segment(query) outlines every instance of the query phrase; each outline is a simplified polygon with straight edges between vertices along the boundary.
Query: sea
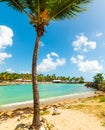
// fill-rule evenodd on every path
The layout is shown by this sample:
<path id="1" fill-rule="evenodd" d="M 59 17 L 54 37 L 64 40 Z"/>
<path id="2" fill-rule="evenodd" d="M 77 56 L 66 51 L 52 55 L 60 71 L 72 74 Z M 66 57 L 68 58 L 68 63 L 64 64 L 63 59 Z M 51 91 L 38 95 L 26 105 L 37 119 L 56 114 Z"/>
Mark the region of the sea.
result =
<path id="1" fill-rule="evenodd" d="M 64 96 L 62 97 L 69 95 L 81 94 L 94 91 L 96 90 L 92 88 L 88 88 L 83 84 L 69 84 L 53 83 L 39 83 L 38 86 L 40 99 L 46 99 L 44 100 L 51 98 L 60 97 Z M 33 98 L 32 91 L 32 84 L 20 84 L 18 85 L 12 85 L 4 86 L 0 86 L 0 106 L 8 104 L 21 103 L 29 101 L 32 101 L 32 96 Z"/>

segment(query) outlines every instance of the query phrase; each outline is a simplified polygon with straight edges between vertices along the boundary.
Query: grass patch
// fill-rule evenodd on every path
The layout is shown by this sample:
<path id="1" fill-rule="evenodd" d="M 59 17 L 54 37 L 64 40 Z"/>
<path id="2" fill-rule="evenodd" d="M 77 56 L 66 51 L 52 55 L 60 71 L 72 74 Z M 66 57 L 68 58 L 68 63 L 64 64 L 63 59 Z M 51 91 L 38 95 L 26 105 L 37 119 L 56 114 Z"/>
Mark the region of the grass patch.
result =
<path id="1" fill-rule="evenodd" d="M 98 103 L 100 99 L 100 97 L 103 97 L 101 96 L 96 96 L 92 97 L 89 97 L 81 100 L 82 103 L 90 103 L 88 102 L 93 103 Z"/>
<path id="2" fill-rule="evenodd" d="M 102 124 L 101 125 L 105 127 L 105 121 L 100 123 Z"/>
<path id="3" fill-rule="evenodd" d="M 70 109 L 73 107 L 71 105 L 67 105 L 67 106 L 63 108 Z"/>
<path id="4" fill-rule="evenodd" d="M 105 96 L 101 96 L 103 97 L 100 97 L 100 101 L 98 102 L 105 102 Z"/>
<path id="5" fill-rule="evenodd" d="M 84 104 L 80 104 L 72 106 L 77 109 L 82 109 L 84 106 Z"/>
<path id="6" fill-rule="evenodd" d="M 43 116 L 41 115 L 46 115 L 50 113 L 50 111 L 46 110 L 42 111 L 40 111 L 40 115 Z"/>

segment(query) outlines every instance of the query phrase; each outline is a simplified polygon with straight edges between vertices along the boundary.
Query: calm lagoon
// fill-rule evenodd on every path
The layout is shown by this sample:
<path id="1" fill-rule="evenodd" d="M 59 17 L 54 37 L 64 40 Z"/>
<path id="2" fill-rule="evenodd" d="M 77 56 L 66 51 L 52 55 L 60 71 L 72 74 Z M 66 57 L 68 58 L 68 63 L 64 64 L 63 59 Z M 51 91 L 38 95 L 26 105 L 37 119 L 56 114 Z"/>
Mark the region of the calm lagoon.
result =
<path id="1" fill-rule="evenodd" d="M 94 91 L 94 89 L 85 87 L 84 84 L 57 84 L 53 83 L 45 84 L 39 83 L 41 84 L 38 84 L 40 99 L 52 98 L 53 97 L 63 96 L 81 93 L 90 92 Z M 22 84 L 20 85 L 12 85 L 0 87 L 0 105 L 10 104 L 15 103 L 29 101 L 33 100 L 32 99 L 32 85 L 30 84 Z"/>

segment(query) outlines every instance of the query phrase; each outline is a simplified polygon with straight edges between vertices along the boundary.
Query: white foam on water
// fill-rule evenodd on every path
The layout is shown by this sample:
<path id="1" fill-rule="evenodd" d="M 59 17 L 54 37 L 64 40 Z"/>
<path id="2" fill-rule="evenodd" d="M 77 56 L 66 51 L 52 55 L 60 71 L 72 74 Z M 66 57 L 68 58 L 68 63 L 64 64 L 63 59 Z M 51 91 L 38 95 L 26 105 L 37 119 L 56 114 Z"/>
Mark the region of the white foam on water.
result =
<path id="1" fill-rule="evenodd" d="M 56 101 L 60 101 L 65 99 L 76 98 L 83 98 L 87 97 L 94 96 L 95 92 L 96 91 L 93 91 L 89 92 L 77 93 L 68 95 L 60 96 L 49 98 L 44 99 L 40 99 L 40 104 L 50 104 Z M 32 100 L 30 101 L 20 102 L 8 104 L 2 105 L 0 107 L 1 109 L 5 108 L 9 109 L 13 108 L 28 107 L 32 106 L 33 102 Z"/>

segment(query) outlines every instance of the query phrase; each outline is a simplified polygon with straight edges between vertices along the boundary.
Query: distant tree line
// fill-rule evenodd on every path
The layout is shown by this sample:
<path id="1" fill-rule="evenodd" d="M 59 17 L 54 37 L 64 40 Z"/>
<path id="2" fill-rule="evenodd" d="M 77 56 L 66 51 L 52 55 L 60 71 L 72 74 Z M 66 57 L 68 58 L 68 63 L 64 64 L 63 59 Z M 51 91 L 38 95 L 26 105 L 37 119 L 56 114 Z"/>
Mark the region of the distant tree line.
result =
<path id="1" fill-rule="evenodd" d="M 31 74 L 27 73 L 23 74 L 25 73 L 22 73 L 20 74 L 16 73 L 15 73 L 4 72 L 0 73 L 0 81 L 15 81 L 17 79 L 27 80 L 31 80 L 32 76 Z"/>
<path id="2" fill-rule="evenodd" d="M 62 80 L 60 81 L 65 82 L 72 83 L 70 82 L 75 83 L 84 83 L 85 82 L 83 77 L 82 76 L 78 77 L 73 77 L 67 76 L 69 77 L 61 76 L 56 76 L 55 74 L 51 75 L 46 75 L 46 76 L 42 74 L 39 74 L 38 77 L 37 77 L 39 82 L 50 82 L 54 80 Z"/>
<path id="3" fill-rule="evenodd" d="M 69 77 L 61 76 L 56 76 L 55 74 L 51 75 L 47 75 L 39 74 L 37 77 L 38 82 L 52 82 L 54 80 L 61 80 L 62 82 L 75 83 L 84 83 L 85 81 L 83 77 L 82 76 L 78 77 L 73 77 L 67 76 Z M 32 78 L 32 74 L 26 73 L 25 74 L 23 73 L 20 74 L 16 73 L 15 73 L 4 72 L 0 73 L 0 79 L 1 83 L 3 81 L 16 81 L 18 79 L 27 80 L 31 80 Z"/>

